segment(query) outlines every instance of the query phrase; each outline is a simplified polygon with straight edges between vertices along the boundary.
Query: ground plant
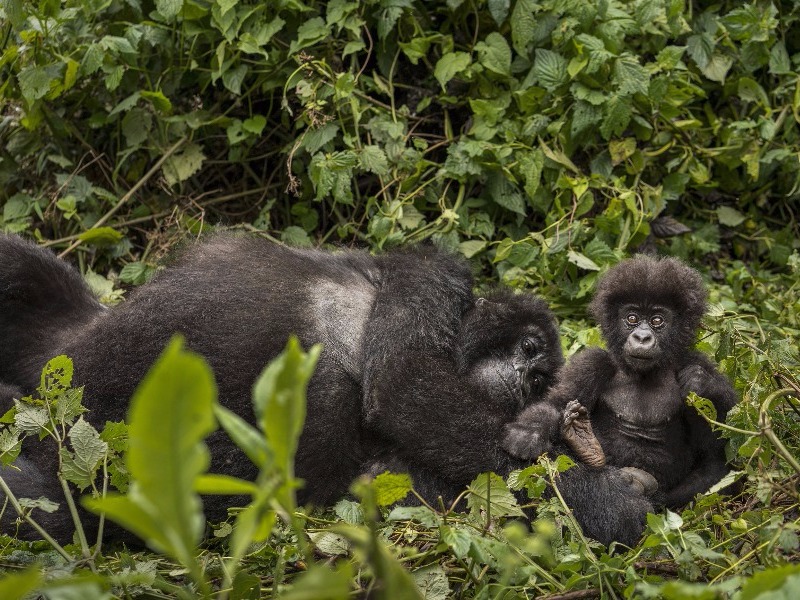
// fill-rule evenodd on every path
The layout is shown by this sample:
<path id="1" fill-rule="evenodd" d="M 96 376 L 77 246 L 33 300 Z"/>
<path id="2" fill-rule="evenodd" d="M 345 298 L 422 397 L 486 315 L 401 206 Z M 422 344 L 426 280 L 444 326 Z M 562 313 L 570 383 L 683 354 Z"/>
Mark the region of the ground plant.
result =
<path id="1" fill-rule="evenodd" d="M 126 292 L 150 279 L 171 249 L 214 228 L 237 229 L 290 245 L 384 249 L 429 240 L 466 256 L 474 266 L 479 287 L 503 284 L 540 293 L 557 312 L 566 355 L 601 341 L 585 310 L 598 276 L 630 253 L 652 251 L 678 256 L 699 269 L 710 291 L 710 308 L 697 343 L 734 382 L 742 401 L 721 424 L 701 397 L 688 399 L 726 438 L 738 496 L 709 492 L 679 512 L 654 513 L 638 546 L 606 548 L 584 536 L 559 496 L 541 497 L 569 462 L 553 455 L 507 478 L 482 473 L 466 491 L 467 513 L 440 506 L 394 506 L 414 490 L 402 473 L 354 482 L 351 496 L 326 509 L 296 506 L 292 459 L 305 412 L 303 389 L 320 350 L 290 343 L 254 386 L 255 428 L 217 404 L 213 374 L 204 360 L 173 339 L 134 396 L 127 420 L 95 431 L 82 417 L 81 390 L 72 387 L 70 357 L 56 357 L 44 368 L 40 388 L 0 419 L 0 462 L 11 465 L 21 449 L 47 436 L 59 446 L 62 498 L 20 499 L 0 480 L 8 498 L 3 508 L 30 522 L 59 502 L 75 517 L 74 543 L 61 545 L 42 528 L 42 542 L 20 542 L 11 530 L 0 535 L 0 598 L 403 598 L 682 598 L 790 599 L 800 595 L 800 351 L 800 2 L 785 1 L 580 0 L 0 0 L 0 229 L 28 236 L 77 263 L 104 304 L 123 303 Z M 209 473 L 204 437 L 221 427 L 261 470 L 251 483 Z M 78 502 L 146 542 L 148 550 L 86 537 Z M 201 495 L 228 494 L 247 500 L 206 531 Z M 536 516 L 529 524 L 513 491 L 522 490 Z"/>

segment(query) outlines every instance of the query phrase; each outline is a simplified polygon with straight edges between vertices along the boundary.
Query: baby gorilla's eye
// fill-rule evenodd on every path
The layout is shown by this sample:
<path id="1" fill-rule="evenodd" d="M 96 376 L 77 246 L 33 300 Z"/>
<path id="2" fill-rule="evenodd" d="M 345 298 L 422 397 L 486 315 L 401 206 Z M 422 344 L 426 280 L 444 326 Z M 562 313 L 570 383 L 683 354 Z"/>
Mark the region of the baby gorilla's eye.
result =
<path id="1" fill-rule="evenodd" d="M 637 325 L 639 322 L 639 318 L 637 314 L 631 313 L 626 316 L 626 323 L 630 325 Z"/>
<path id="2" fill-rule="evenodd" d="M 658 328 L 662 327 L 665 323 L 665 319 L 660 315 L 655 315 L 650 319 L 650 323 L 653 328 Z"/>
<path id="3" fill-rule="evenodd" d="M 535 343 L 529 338 L 525 338 L 522 342 L 522 348 L 526 355 L 531 356 L 535 355 L 537 352 L 537 348 Z"/>

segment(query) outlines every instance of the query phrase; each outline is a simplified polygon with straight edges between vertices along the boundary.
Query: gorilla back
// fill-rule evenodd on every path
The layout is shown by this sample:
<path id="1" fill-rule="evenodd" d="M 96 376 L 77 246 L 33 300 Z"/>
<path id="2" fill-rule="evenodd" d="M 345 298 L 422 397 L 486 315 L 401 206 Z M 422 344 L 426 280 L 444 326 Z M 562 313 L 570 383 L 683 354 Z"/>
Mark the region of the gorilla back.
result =
<path id="1" fill-rule="evenodd" d="M 387 452 L 400 454 L 413 477 L 437 482 L 430 493 L 453 498 L 478 472 L 507 472 L 515 461 L 499 447 L 500 431 L 526 403 L 539 399 L 563 361 L 554 320 L 545 303 L 528 295 L 501 293 L 476 303 L 469 268 L 463 260 L 426 246 L 376 257 L 360 252 L 331 253 L 287 248 L 257 238 L 215 235 L 192 247 L 117 308 L 107 310 L 94 299 L 79 274 L 48 251 L 14 236 L 0 236 L 0 380 L 29 394 L 38 384 L 41 367 L 54 355 L 65 353 L 74 360 L 76 385 L 85 385 L 84 402 L 95 425 L 125 417 L 133 390 L 174 333 L 183 333 L 189 347 L 207 358 L 217 378 L 220 402 L 243 417 L 252 417 L 251 386 L 264 366 L 282 350 L 290 334 L 296 334 L 305 348 L 320 341 L 325 347 L 308 389 L 307 419 L 296 457 L 296 474 L 306 481 L 299 500 L 326 503 L 343 495 L 352 479 Z M 256 471 L 221 431 L 208 438 L 213 471 L 251 479 Z M 55 472 L 56 456 L 36 451 L 23 458 L 41 473 Z M 206 511 L 217 518 L 224 515 L 224 498 L 209 497 Z M 51 488 L 42 486 L 19 494 L 32 495 Z"/>

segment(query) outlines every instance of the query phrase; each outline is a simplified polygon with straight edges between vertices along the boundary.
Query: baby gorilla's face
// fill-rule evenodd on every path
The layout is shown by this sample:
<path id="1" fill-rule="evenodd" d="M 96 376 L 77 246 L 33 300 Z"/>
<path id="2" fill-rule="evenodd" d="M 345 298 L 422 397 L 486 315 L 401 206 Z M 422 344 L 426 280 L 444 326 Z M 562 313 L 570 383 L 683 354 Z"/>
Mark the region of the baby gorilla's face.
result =
<path id="1" fill-rule="evenodd" d="M 671 331 L 674 314 L 668 307 L 655 305 L 654 306 L 627 304 L 620 307 L 618 311 L 618 321 L 621 331 L 625 332 L 625 340 L 622 350 L 624 362 L 632 369 L 639 372 L 648 371 L 658 365 L 664 354 L 665 342 Z"/>

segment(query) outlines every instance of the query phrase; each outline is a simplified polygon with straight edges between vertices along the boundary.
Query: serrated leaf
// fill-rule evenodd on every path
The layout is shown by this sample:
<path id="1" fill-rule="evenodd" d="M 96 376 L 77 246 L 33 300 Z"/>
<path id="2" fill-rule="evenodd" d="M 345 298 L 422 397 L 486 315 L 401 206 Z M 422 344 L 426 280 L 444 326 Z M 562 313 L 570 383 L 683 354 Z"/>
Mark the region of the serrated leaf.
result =
<path id="1" fill-rule="evenodd" d="M 510 0 L 488 0 L 488 8 L 491 15 L 497 25 L 501 25 L 505 20 L 508 15 L 510 7 Z"/>
<path id="2" fill-rule="evenodd" d="M 387 518 L 389 521 L 398 521 L 413 520 L 427 527 L 431 528 L 439 526 L 442 521 L 441 517 L 429 508 L 425 506 L 397 506 L 392 509 Z"/>
<path id="3" fill-rule="evenodd" d="M 14 402 L 16 409 L 14 424 L 21 433 L 28 433 L 38 435 L 43 432 L 49 432 L 51 428 L 49 413 L 46 408 L 38 406 L 34 406 L 15 399 Z"/>
<path id="4" fill-rule="evenodd" d="M 438 60 L 434 70 L 434 76 L 443 88 L 454 76 L 467 68 L 471 63 L 471 55 L 465 52 L 451 52 L 443 56 Z"/>
<path id="5" fill-rule="evenodd" d="M 796 598 L 800 590 L 800 565 L 792 564 L 771 568 L 756 573 L 744 582 L 738 600 L 757 600 L 762 597 L 771 600 L 790 600 Z"/>
<path id="6" fill-rule="evenodd" d="M 364 512 L 360 503 L 344 499 L 338 502 L 334 507 L 334 511 L 340 519 L 347 523 L 354 525 L 361 525 L 364 521 Z"/>
<path id="7" fill-rule="evenodd" d="M 425 600 L 445 600 L 450 597 L 450 590 L 448 577 L 442 568 L 437 564 L 413 572 L 412 575 L 419 590 L 422 594 Z"/>
<path id="8" fill-rule="evenodd" d="M 388 161 L 386 155 L 382 148 L 376 145 L 364 145 L 359 154 L 360 165 L 363 169 L 381 176 L 387 175 L 389 170 Z"/>
<path id="9" fill-rule="evenodd" d="M 542 48 L 537 48 L 535 52 L 535 60 L 533 68 L 533 72 L 539 84 L 549 91 L 553 91 L 557 87 L 564 83 L 568 80 L 567 65 L 567 60 L 558 53 Z"/>
<path id="10" fill-rule="evenodd" d="M 311 155 L 320 150 L 323 146 L 335 138 L 339 131 L 339 126 L 334 123 L 328 123 L 318 127 L 307 131 L 303 137 L 302 145 Z"/>
<path id="11" fill-rule="evenodd" d="M 17 76 L 21 93 L 26 100 L 30 103 L 42 98 L 49 92 L 53 84 L 60 82 L 61 78 L 61 64 L 27 67 L 19 72 Z"/>
<path id="12" fill-rule="evenodd" d="M 687 51 L 689 55 L 701 69 L 705 68 L 709 63 L 714 52 L 715 44 L 713 37 L 707 33 L 691 35 L 687 40 Z"/>
<path id="13" fill-rule="evenodd" d="M 186 180 L 202 168 L 203 162 L 206 158 L 201 147 L 197 144 L 193 143 L 189 143 L 180 151 L 175 153 L 166 160 L 162 168 L 165 179 L 170 186 Z"/>
<path id="14" fill-rule="evenodd" d="M 387 471 L 375 477 L 371 484 L 374 490 L 376 498 L 376 502 L 378 506 L 388 506 L 397 502 L 405 498 L 412 489 L 412 484 L 410 476 L 404 473 L 391 473 Z"/>
<path id="15" fill-rule="evenodd" d="M 544 164 L 544 154 L 541 149 L 533 149 L 535 150 L 518 153 L 518 167 L 524 181 L 524 188 L 526 195 L 530 198 L 534 197 L 541 183 L 541 175 Z"/>
<path id="16" fill-rule="evenodd" d="M 622 96 L 630 95 L 638 93 L 643 94 L 647 94 L 649 83 L 649 74 L 639 63 L 637 58 L 629 55 L 620 56 L 615 62 L 614 67 L 613 83 L 617 86 L 618 93 Z"/>
<path id="17" fill-rule="evenodd" d="M 76 485 L 81 491 L 92 484 L 101 461 L 107 456 L 108 446 L 100 437 L 96 429 L 88 423 L 81 417 L 71 428 L 68 435 L 73 451 L 72 453 L 61 447 L 62 473 L 66 479 Z"/>
<path id="18" fill-rule="evenodd" d="M 494 473 L 484 473 L 475 478 L 468 486 L 470 493 L 467 499 L 468 506 L 473 514 L 484 513 L 489 513 L 493 517 L 518 516 L 525 516 L 514 496 L 510 491 L 503 478 Z"/>
<path id="19" fill-rule="evenodd" d="M 605 106 L 605 116 L 600 127 L 601 134 L 606 139 L 623 134 L 632 116 L 632 112 L 629 101 L 618 96 L 612 96 Z"/>

